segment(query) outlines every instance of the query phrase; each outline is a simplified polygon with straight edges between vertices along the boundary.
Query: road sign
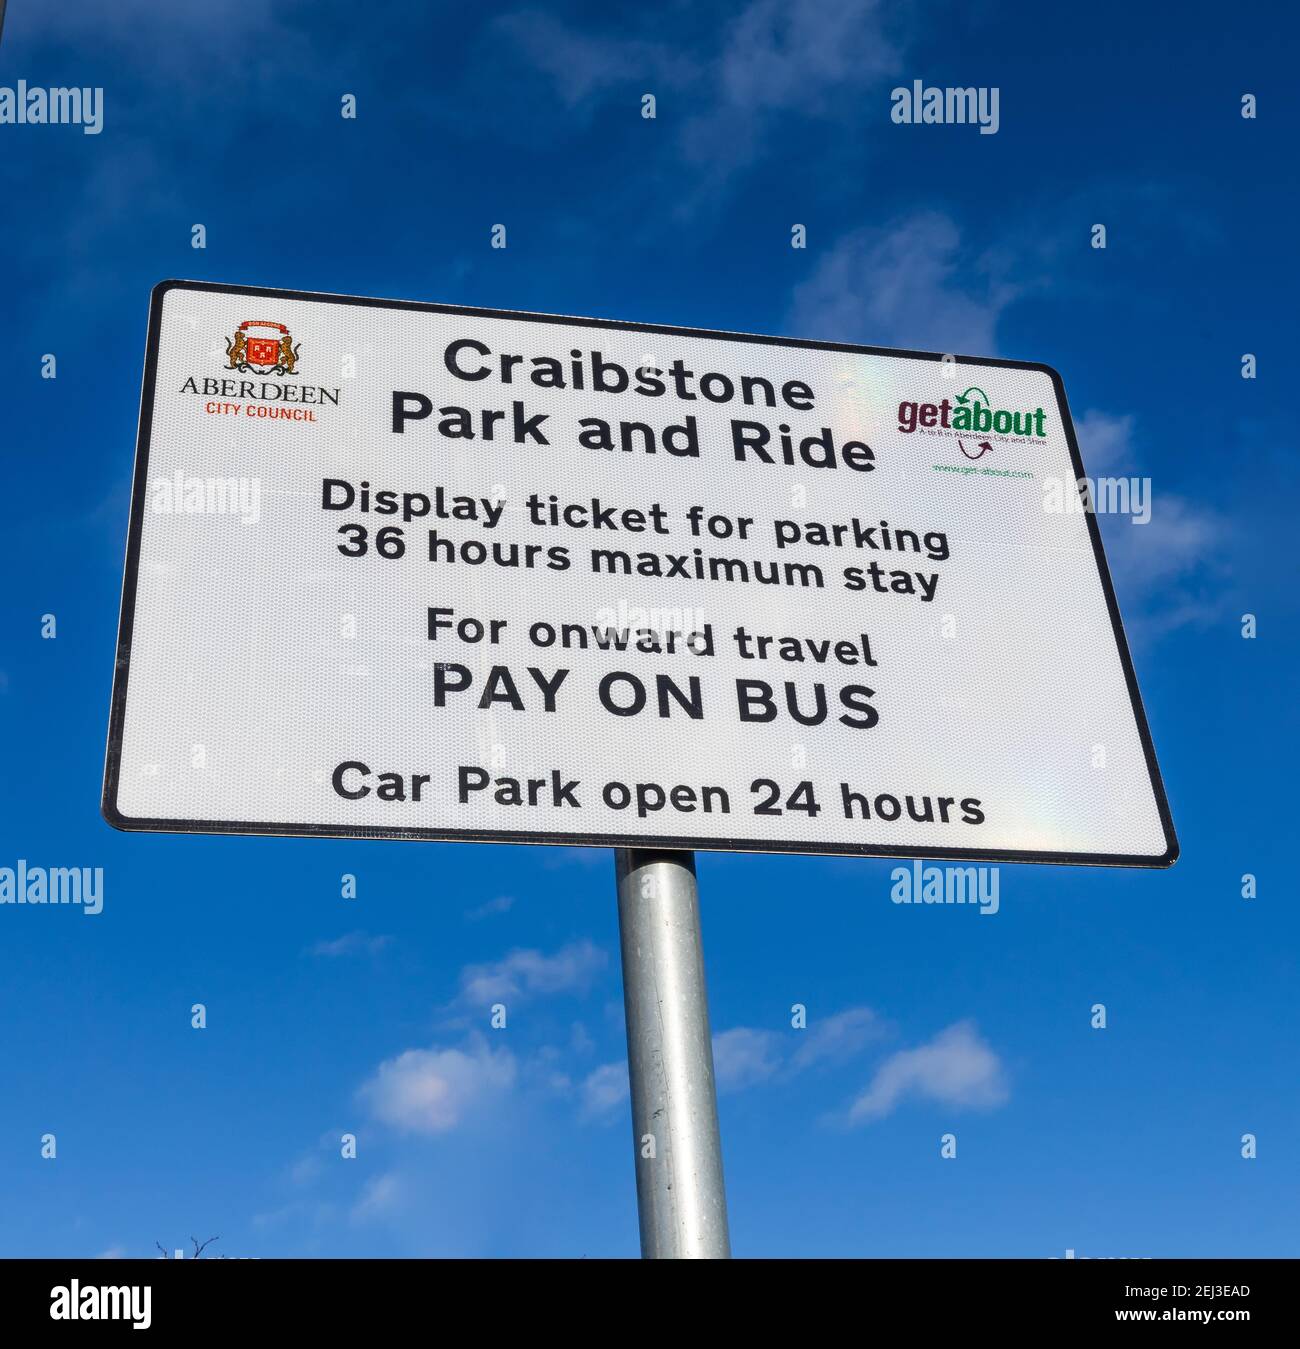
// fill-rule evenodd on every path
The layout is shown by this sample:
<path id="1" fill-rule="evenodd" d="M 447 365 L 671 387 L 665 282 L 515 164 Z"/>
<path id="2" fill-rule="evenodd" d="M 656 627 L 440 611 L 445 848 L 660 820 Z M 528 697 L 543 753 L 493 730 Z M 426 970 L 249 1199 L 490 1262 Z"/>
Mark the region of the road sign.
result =
<path id="1" fill-rule="evenodd" d="M 105 817 L 125 829 L 471 840 L 1161 866 L 1175 860 L 1177 845 L 1096 525 L 1075 487 L 1085 476 L 1059 375 L 1043 365 L 614 322 L 172 281 L 156 287 L 151 311 L 104 793 Z"/>

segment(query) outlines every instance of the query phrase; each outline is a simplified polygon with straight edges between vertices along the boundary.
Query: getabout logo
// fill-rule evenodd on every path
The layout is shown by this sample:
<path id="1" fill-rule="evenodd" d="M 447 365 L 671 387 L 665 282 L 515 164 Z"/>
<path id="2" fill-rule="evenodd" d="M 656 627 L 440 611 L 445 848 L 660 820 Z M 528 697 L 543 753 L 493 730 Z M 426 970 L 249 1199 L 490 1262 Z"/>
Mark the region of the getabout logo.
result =
<path id="1" fill-rule="evenodd" d="M 1046 411 L 1042 407 L 1015 409 L 995 408 L 986 392 L 978 386 L 971 386 L 953 399 L 945 398 L 940 402 L 901 401 L 898 406 L 898 430 L 908 435 L 920 431 L 936 434 L 1013 438 L 1043 441 L 1046 436 Z M 986 444 L 981 453 L 987 453 L 990 446 Z"/>

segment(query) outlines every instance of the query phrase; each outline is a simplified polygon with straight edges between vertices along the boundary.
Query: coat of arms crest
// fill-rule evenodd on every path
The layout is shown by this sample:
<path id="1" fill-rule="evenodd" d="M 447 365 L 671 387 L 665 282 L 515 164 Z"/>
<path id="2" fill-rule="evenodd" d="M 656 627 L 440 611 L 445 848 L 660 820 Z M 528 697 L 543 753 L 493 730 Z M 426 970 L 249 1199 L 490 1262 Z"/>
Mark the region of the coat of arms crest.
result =
<path id="1" fill-rule="evenodd" d="M 287 327 L 277 322 L 269 321 L 245 321 L 239 325 L 232 338 L 227 340 L 228 369 L 248 373 L 284 375 L 295 374 L 301 344 L 295 344 Z M 272 329 L 275 336 L 253 335 L 252 329 Z"/>

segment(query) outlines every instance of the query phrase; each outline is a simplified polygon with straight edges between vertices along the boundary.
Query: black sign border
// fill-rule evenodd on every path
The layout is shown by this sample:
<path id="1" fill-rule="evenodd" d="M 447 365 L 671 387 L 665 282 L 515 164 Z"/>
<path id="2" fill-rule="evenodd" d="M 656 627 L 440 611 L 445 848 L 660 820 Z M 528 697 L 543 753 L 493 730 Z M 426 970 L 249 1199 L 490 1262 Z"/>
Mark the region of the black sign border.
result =
<path id="1" fill-rule="evenodd" d="M 1085 517 L 1167 846 L 1161 855 L 1103 854 L 969 848 L 930 848 L 883 844 L 829 844 L 816 842 L 755 842 L 732 838 L 456 829 L 391 829 L 362 826 L 147 819 L 123 816 L 116 805 L 127 697 L 163 299 L 173 289 L 242 296 L 534 322 L 847 353 L 942 361 L 940 353 L 581 317 L 169 279 L 152 289 L 101 808 L 105 820 L 119 830 L 174 833 L 520 844 L 896 858 L 1152 868 L 1170 867 L 1179 857 L 1178 843 L 1095 515 L 1087 511 Z M 958 363 L 1042 372 L 1051 378 L 1077 481 L 1086 477 L 1061 375 L 1047 364 L 999 358 L 953 356 Z"/>

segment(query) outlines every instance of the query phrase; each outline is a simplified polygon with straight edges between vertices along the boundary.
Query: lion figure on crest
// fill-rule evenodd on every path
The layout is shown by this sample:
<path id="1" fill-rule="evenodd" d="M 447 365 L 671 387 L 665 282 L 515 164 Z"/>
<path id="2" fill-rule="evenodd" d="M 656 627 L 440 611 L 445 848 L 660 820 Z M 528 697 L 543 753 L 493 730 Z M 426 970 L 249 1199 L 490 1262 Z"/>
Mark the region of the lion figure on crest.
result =
<path id="1" fill-rule="evenodd" d="M 228 339 L 226 345 L 228 357 L 228 369 L 240 369 L 247 361 L 247 339 L 245 333 L 241 330 L 237 330 L 232 339 Z"/>
<path id="2" fill-rule="evenodd" d="M 295 373 L 295 367 L 300 346 L 295 347 L 289 335 L 285 334 L 280 340 L 279 351 L 279 362 L 283 369 L 284 373 Z"/>

